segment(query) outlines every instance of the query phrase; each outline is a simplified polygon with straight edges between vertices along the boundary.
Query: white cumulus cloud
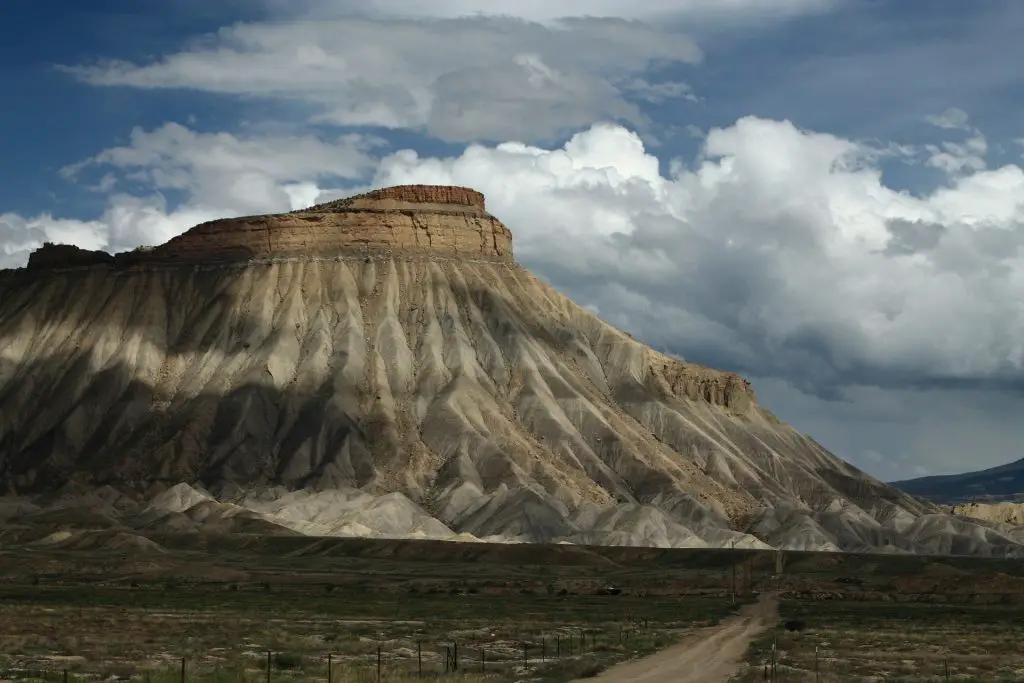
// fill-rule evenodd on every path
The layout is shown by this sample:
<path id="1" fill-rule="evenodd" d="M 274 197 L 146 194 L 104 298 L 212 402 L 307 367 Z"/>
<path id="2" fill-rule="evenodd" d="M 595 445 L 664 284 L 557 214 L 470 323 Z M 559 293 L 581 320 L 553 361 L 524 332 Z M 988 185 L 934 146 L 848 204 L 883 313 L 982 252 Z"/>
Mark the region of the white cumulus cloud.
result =
<path id="1" fill-rule="evenodd" d="M 619 126 L 596 125 L 556 150 L 518 144 L 472 146 L 456 158 L 423 158 L 405 150 L 383 159 L 375 178 L 377 186 L 411 182 L 468 184 L 485 191 L 490 209 L 512 227 L 519 258 L 616 322 L 625 322 L 648 341 L 713 355 L 734 366 L 821 382 L 871 374 L 870 381 L 883 381 L 886 371 L 922 377 L 974 379 L 1021 373 L 1024 365 L 1024 309 L 1019 296 L 1024 270 L 1020 247 L 1024 237 L 1024 172 L 1015 165 L 951 178 L 949 185 L 921 197 L 887 188 L 873 163 L 878 151 L 831 135 L 803 131 L 787 122 L 748 117 L 708 133 L 701 157 L 663 176 L 638 136 Z"/>

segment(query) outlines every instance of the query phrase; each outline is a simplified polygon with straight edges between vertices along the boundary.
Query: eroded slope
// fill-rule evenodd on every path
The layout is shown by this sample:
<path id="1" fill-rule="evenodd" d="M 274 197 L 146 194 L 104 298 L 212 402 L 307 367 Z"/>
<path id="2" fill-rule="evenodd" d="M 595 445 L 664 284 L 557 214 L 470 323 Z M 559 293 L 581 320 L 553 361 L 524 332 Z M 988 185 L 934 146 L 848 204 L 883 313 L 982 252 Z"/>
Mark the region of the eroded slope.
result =
<path id="1" fill-rule="evenodd" d="M 126 512 L 87 502 L 132 526 L 261 523 L 308 533 L 440 537 L 670 546 L 737 545 L 823 549 L 1014 554 L 1021 546 L 1003 531 L 951 517 L 856 470 L 763 410 L 744 379 L 663 356 L 603 322 L 528 273 L 505 257 L 469 258 L 443 246 L 395 252 L 389 248 L 320 249 L 323 242 L 269 258 L 196 266 L 180 255 L 196 251 L 153 249 L 148 260 L 36 268 L 0 277 L 0 484 L 10 496 L 61 495 L 25 505 L 66 507 L 71 496 L 106 486 L 153 505 Z M 453 225 L 428 191 L 404 189 L 315 207 L 310 213 L 338 217 L 376 211 L 417 221 L 428 213 L 463 236 L 464 217 L 486 215 L 466 193 L 467 210 Z M 168 507 L 161 492 L 182 482 L 204 488 L 215 499 Z M 210 230 L 201 226 L 183 236 L 194 242 Z"/>

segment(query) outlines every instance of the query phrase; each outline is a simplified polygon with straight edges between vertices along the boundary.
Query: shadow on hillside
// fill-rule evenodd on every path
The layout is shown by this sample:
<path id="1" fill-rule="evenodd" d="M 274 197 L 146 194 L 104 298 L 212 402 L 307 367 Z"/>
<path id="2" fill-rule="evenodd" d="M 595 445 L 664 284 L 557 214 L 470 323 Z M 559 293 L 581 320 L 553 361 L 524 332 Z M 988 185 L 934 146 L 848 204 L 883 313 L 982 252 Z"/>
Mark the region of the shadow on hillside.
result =
<path id="1" fill-rule="evenodd" d="M 53 491 L 74 477 L 121 488 L 144 489 L 154 482 L 197 481 L 212 487 L 224 481 L 294 486 L 364 486 L 371 481 L 384 453 L 401 469 L 401 446 L 373 408 L 372 397 L 358 396 L 361 387 L 350 387 L 357 400 L 344 407 L 337 402 L 333 376 L 310 390 L 269 388 L 256 383 L 236 386 L 223 395 L 206 390 L 183 404 L 158 404 L 152 384 L 136 379 L 131 368 L 120 364 L 95 372 L 87 355 L 65 356 L 64 348 L 33 347 L 27 367 L 0 358 L 0 491 Z M 36 329 L 55 329 L 73 318 L 76 326 L 111 325 L 122 318 L 133 333 L 144 335 L 168 355 L 215 353 L 225 357 L 246 351 L 246 346 L 278 333 L 281 326 L 265 297 L 318 296 L 330 306 L 344 307 L 328 296 L 340 281 L 306 292 L 302 266 L 282 266 L 274 289 L 257 284 L 268 265 L 253 264 L 244 278 L 242 267 L 177 267 L 135 274 L 125 271 L 68 271 L 0 281 L 0 302 L 9 321 L 31 304 Z M 506 266 L 461 268 L 457 278 L 449 262 L 400 263 L 400 267 L 421 269 L 412 275 L 432 291 L 454 290 L 464 325 L 469 301 L 479 310 L 489 333 L 507 355 L 513 336 L 521 335 L 567 357 L 576 345 L 590 342 L 557 315 L 544 315 L 545 302 L 533 301 L 517 280 L 523 273 L 505 271 Z M 792 435 L 789 442 L 774 432 L 751 433 L 749 427 L 730 419 L 715 426 L 752 453 L 817 447 L 809 439 Z M 846 473 L 819 471 L 831 487 L 854 500 L 897 500 L 896 491 L 858 479 L 851 465 Z M 639 406 L 662 398 L 635 381 L 617 380 L 609 388 L 619 406 Z M 368 275 L 389 268 L 388 261 L 346 260 L 356 287 Z M 420 326 L 420 311 L 407 292 L 398 313 L 406 330 Z M 114 300 L 133 301 L 133 311 L 110 311 Z M 495 278 L 512 297 L 491 285 Z M 154 302 L 165 310 L 147 310 Z"/>

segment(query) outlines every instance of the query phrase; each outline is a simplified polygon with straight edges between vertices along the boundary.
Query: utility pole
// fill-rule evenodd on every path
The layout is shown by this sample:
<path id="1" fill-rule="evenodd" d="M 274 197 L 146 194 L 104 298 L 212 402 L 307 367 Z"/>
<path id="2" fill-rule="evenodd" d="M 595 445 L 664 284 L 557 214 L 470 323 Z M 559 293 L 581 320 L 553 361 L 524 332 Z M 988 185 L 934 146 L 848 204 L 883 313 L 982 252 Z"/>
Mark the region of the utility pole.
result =
<path id="1" fill-rule="evenodd" d="M 732 558 L 732 576 L 731 591 L 732 603 L 735 607 L 736 601 L 736 575 L 735 546 L 735 541 L 734 538 L 731 542 Z"/>

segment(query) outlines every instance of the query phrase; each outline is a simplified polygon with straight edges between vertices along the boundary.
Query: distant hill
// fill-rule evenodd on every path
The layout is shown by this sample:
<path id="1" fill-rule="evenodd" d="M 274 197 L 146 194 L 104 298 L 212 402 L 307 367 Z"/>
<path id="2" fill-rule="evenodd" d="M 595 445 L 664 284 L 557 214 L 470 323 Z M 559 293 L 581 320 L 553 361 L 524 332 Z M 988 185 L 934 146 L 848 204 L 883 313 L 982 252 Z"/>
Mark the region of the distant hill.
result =
<path id="1" fill-rule="evenodd" d="M 939 503 L 952 504 L 969 502 L 973 500 L 985 501 L 1008 500 L 1024 500 L 1024 458 L 1013 462 L 988 469 L 960 474 L 940 476 L 932 476 L 894 482 L 890 484 L 909 494 Z"/>

